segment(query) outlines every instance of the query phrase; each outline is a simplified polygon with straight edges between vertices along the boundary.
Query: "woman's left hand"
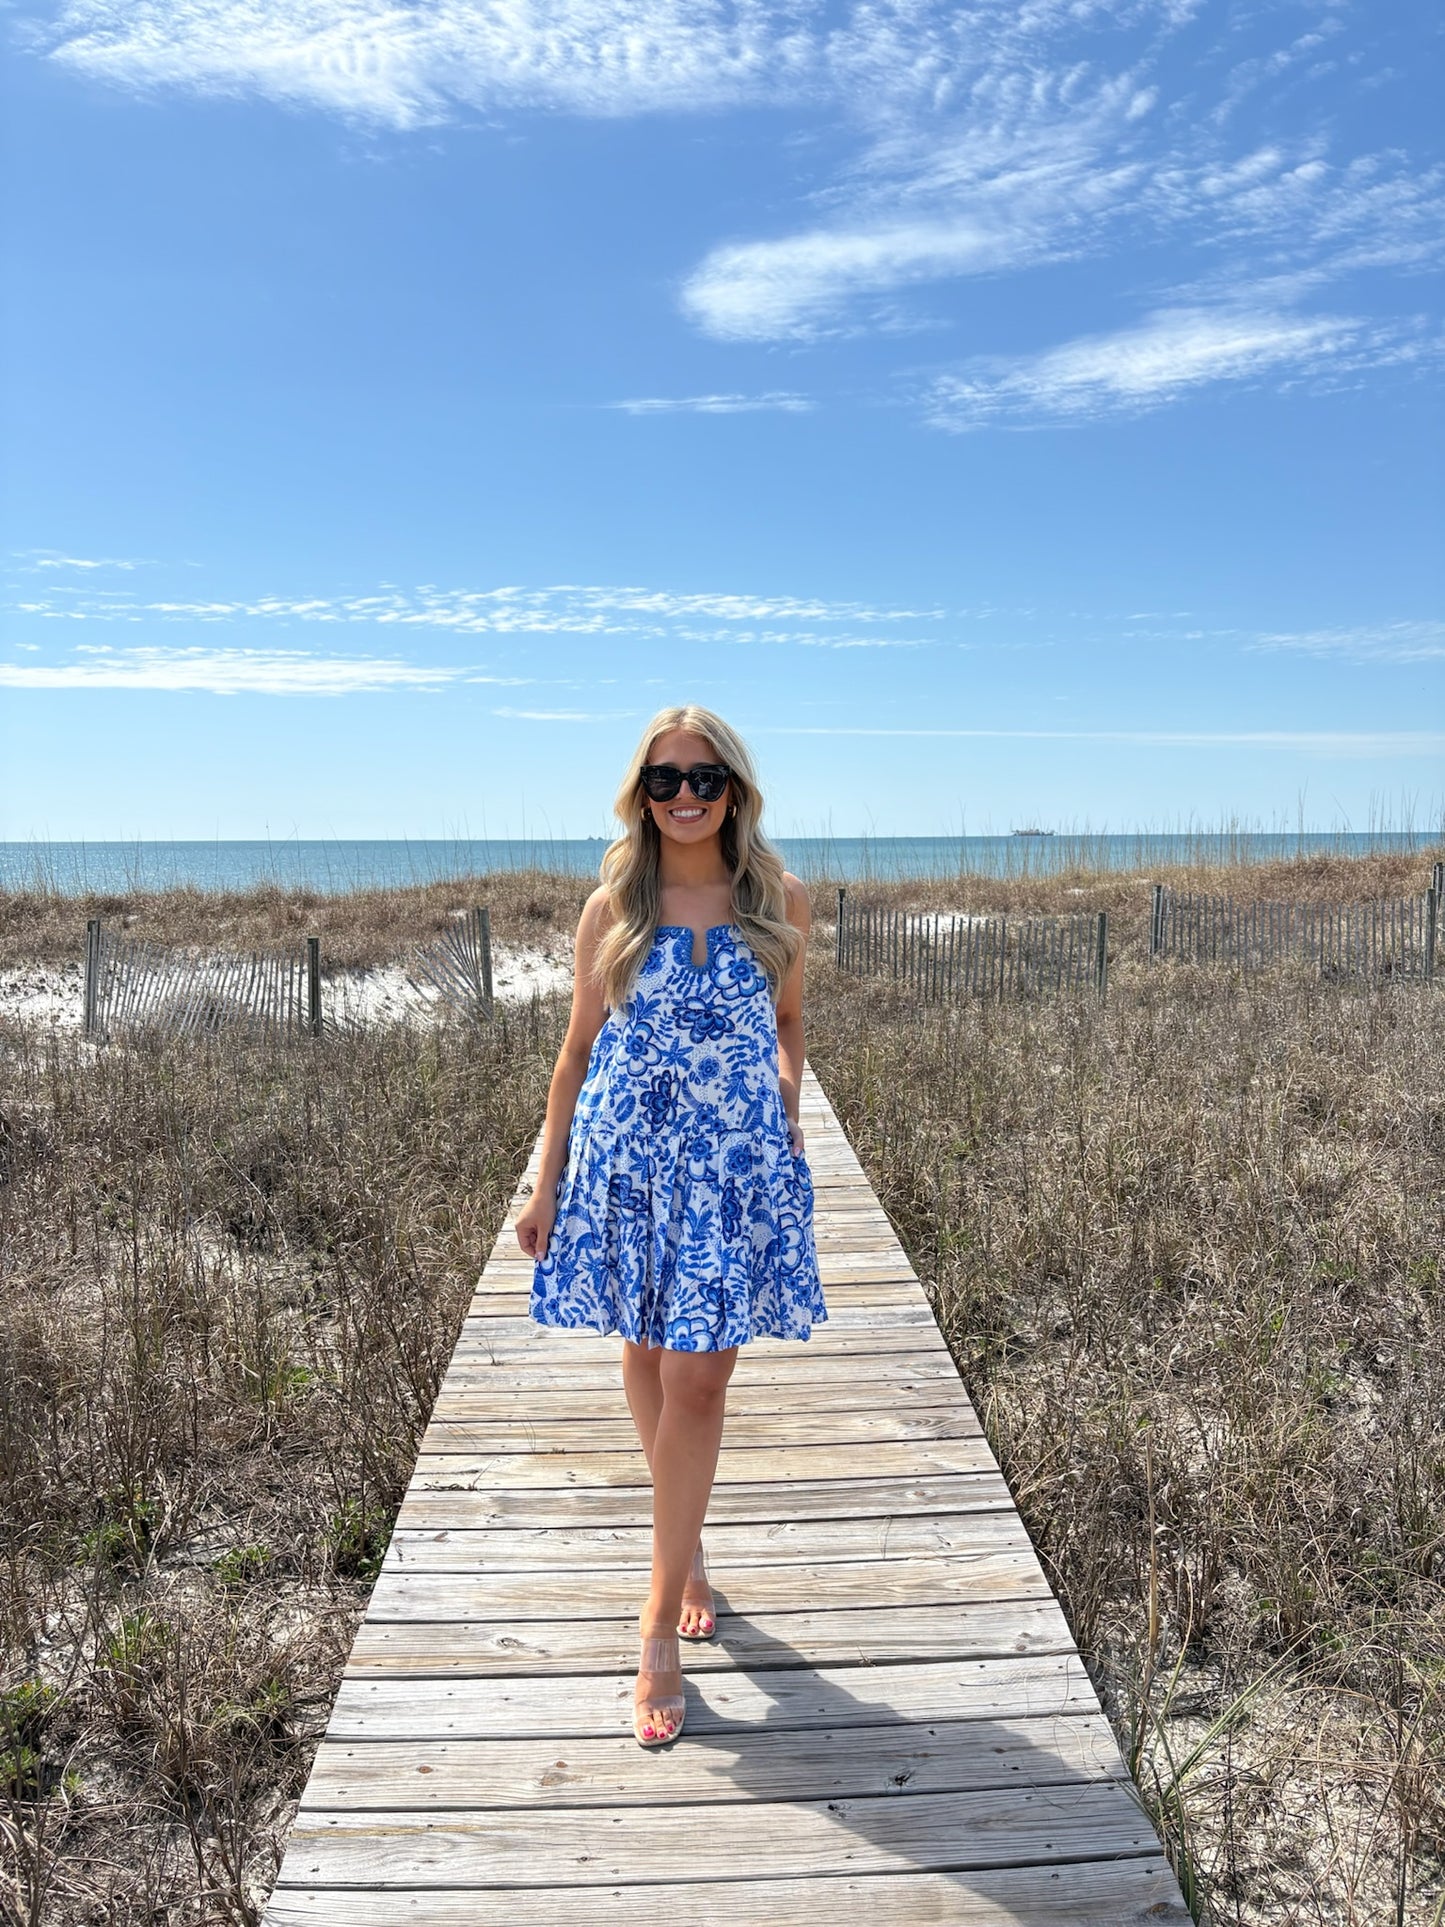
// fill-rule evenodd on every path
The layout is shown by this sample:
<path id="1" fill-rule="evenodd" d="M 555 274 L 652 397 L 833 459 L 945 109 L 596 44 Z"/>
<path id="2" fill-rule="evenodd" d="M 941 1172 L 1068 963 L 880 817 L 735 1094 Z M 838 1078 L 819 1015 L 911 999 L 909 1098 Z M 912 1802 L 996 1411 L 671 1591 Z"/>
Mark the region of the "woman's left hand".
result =
<path id="1" fill-rule="evenodd" d="M 788 1131 L 790 1147 L 795 1156 L 803 1156 L 804 1144 L 804 1135 L 800 1125 L 796 1120 L 789 1118 L 788 1123 Z"/>

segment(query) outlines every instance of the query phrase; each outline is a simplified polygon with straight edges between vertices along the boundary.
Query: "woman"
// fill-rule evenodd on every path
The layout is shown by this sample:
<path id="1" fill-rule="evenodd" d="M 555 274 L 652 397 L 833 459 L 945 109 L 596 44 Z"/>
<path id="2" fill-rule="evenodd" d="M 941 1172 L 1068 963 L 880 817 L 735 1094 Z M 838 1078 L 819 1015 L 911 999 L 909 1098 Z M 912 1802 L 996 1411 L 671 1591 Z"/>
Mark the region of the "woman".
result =
<path id="1" fill-rule="evenodd" d="M 738 736 L 713 712 L 693 705 L 664 709 L 649 724 L 615 800 L 624 831 L 603 857 L 602 882 L 579 919 L 572 1017 L 551 1082 L 538 1183 L 515 1228 L 522 1250 L 536 1259 L 530 1315 L 544 1325 L 623 1334 L 622 1384 L 653 1479 L 652 1583 L 639 1622 L 642 1650 L 634 1702 L 634 1734 L 643 1746 L 661 1745 L 681 1731 L 684 1708 L 678 1637 L 709 1638 L 716 1628 L 700 1537 L 716 1467 L 728 1384 L 740 1345 L 762 1335 L 805 1340 L 826 1315 L 812 1233 L 812 1190 L 797 1113 L 803 1060 L 802 984 L 809 901 L 759 829 L 762 803 L 750 756 Z"/>

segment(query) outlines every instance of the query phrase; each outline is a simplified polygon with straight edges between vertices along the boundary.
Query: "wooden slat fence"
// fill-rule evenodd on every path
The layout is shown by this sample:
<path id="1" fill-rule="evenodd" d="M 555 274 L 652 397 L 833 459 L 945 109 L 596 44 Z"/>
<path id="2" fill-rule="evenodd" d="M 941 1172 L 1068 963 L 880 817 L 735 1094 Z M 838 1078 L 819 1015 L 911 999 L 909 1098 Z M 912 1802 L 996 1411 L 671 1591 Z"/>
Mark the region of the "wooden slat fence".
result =
<path id="1" fill-rule="evenodd" d="M 1106 913 L 1022 919 L 933 915 L 850 904 L 840 889 L 836 952 L 837 967 L 855 974 L 883 976 L 906 985 L 923 1002 L 973 998 L 1013 999 L 1091 989 L 1102 997 L 1107 989 L 1108 921 Z"/>
<path id="2" fill-rule="evenodd" d="M 409 975 L 416 986 L 429 988 L 444 1008 L 473 1021 L 492 1018 L 494 1006 L 492 956 L 489 908 L 484 906 L 466 911 L 438 939 L 417 949 Z"/>
<path id="3" fill-rule="evenodd" d="M 1423 896 L 1340 904 L 1269 901 L 1237 902 L 1230 897 L 1176 892 L 1156 884 L 1152 903 L 1150 955 L 1201 963 L 1224 963 L 1250 971 L 1294 961 L 1317 967 L 1325 977 L 1432 981 L 1439 935 L 1439 900 L 1433 888 Z"/>
<path id="4" fill-rule="evenodd" d="M 116 933 L 94 918 L 87 927 L 84 1004 L 86 1034 L 101 1039 L 146 1033 L 176 1036 L 241 1025 L 269 1038 L 318 1033 L 321 1026 L 318 943 L 311 938 L 302 950 L 216 954 L 168 947 Z"/>

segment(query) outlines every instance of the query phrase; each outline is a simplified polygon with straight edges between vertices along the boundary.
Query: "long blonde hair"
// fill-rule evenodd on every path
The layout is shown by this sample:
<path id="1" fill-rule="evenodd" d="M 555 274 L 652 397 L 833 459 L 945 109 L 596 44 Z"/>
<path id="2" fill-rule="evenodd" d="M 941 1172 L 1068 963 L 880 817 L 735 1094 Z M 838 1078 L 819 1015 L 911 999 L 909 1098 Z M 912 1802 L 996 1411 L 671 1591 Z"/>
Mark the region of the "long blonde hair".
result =
<path id="1" fill-rule="evenodd" d="M 616 796 L 613 810 L 625 828 L 604 854 L 599 873 L 608 893 L 609 924 L 599 942 L 595 973 L 606 1005 L 620 1009 L 651 946 L 659 920 L 661 835 L 646 804 L 640 773 L 654 743 L 662 734 L 679 729 L 702 737 L 730 771 L 733 812 L 725 817 L 720 833 L 721 851 L 732 876 L 732 916 L 769 982 L 775 1003 L 804 939 L 787 918 L 787 897 L 782 860 L 761 829 L 762 800 L 751 756 L 738 734 L 710 709 L 688 703 L 661 709 L 646 726 Z"/>

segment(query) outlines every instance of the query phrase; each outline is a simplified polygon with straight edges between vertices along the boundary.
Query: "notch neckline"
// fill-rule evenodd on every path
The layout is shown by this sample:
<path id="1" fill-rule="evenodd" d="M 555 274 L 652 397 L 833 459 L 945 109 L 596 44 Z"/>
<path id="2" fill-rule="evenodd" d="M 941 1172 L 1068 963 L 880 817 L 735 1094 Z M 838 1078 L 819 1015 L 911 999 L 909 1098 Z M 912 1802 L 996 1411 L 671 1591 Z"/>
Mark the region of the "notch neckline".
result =
<path id="1" fill-rule="evenodd" d="M 690 925 L 657 925 L 657 934 L 686 934 L 691 938 L 687 959 L 687 966 L 694 971 L 701 972 L 709 968 L 712 960 L 714 936 L 720 932 L 726 932 L 734 927 L 731 922 L 708 926 L 703 934 L 705 955 L 702 963 L 695 962 L 693 955 L 698 934 Z"/>

